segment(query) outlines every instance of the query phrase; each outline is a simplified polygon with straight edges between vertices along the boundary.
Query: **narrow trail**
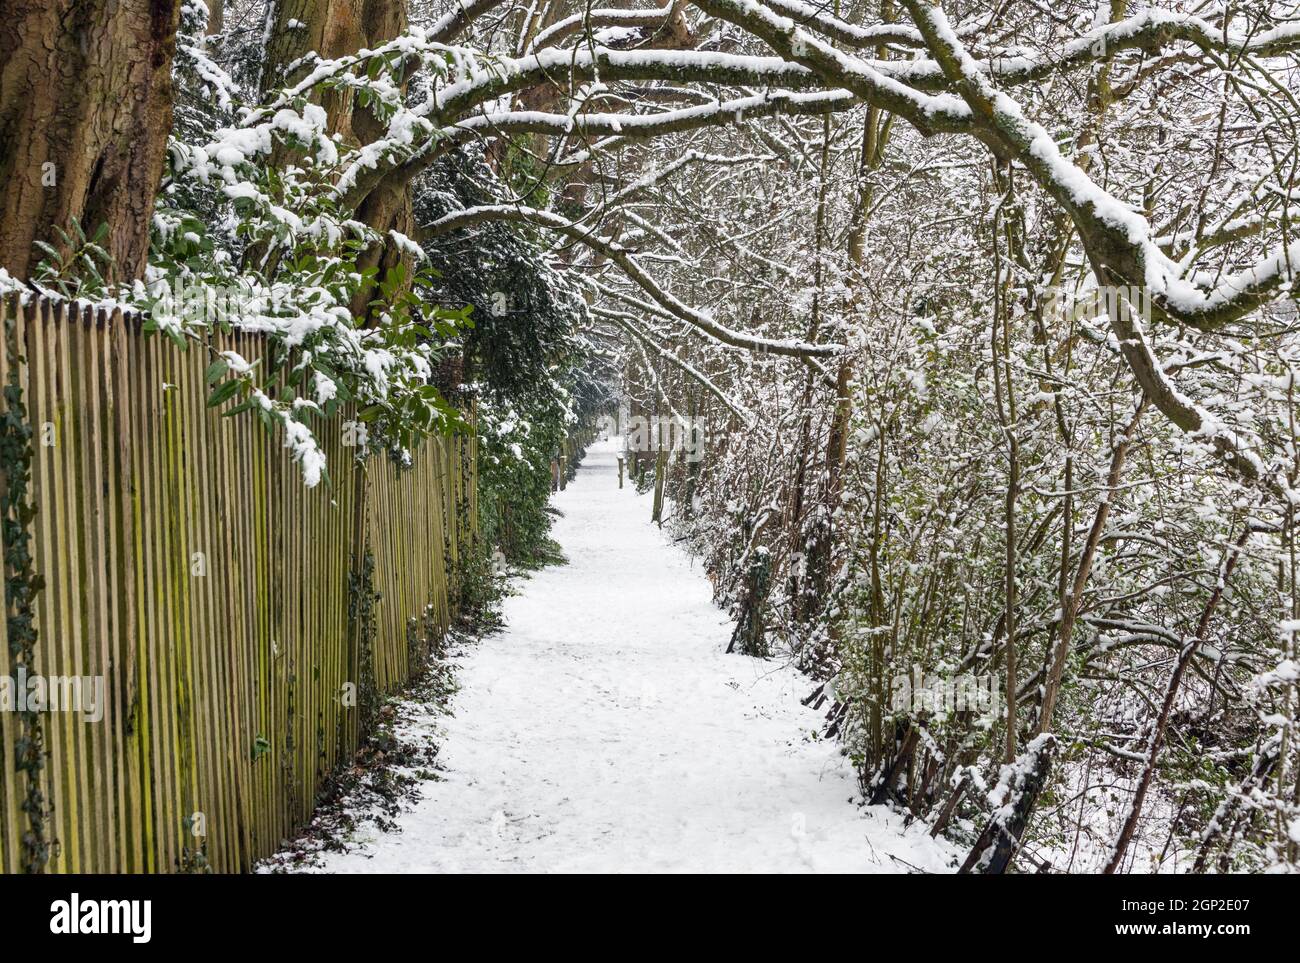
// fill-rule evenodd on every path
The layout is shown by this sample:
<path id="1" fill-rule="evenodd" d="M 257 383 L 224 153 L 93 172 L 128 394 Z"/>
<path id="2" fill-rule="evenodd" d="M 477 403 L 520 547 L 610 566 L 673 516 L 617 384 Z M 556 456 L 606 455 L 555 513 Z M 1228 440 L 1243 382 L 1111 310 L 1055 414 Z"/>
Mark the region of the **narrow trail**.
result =
<path id="1" fill-rule="evenodd" d="M 363 835 L 356 850 L 325 856 L 324 872 L 642 871 L 907 872 L 910 864 L 928 871 L 950 871 L 950 850 L 882 808 L 863 809 L 849 802 L 856 786 L 836 746 L 811 739 L 821 717 L 799 704 L 810 683 L 782 663 L 724 654 L 731 623 L 712 603 L 709 583 L 696 565 L 651 522 L 648 498 L 617 487 L 614 444 L 594 445 L 572 483 L 553 502 L 564 513 L 553 532 L 570 562 L 533 574 L 504 605 L 505 630 L 462 652 L 452 717 L 426 718 L 417 724 L 438 726 L 444 774 L 400 821 L 400 832 Z"/>

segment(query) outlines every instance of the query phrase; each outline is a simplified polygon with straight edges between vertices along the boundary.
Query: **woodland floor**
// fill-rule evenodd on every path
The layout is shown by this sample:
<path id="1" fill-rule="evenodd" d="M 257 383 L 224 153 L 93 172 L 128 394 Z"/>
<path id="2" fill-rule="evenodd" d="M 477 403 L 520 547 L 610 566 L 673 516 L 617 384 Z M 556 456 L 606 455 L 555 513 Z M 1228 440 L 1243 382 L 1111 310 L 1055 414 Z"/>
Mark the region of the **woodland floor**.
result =
<path id="1" fill-rule="evenodd" d="M 814 737 L 821 718 L 798 701 L 812 686 L 784 663 L 723 654 L 732 628 L 726 614 L 712 604 L 709 582 L 687 555 L 650 521 L 649 498 L 617 485 L 614 444 L 593 445 L 574 482 L 552 502 L 563 514 L 552 531 L 569 561 L 532 574 L 504 604 L 505 630 L 461 650 L 451 717 L 427 713 L 414 725 L 435 727 L 443 770 L 391 832 L 361 829 L 348 853 L 325 855 L 317 872 L 625 871 L 632 872 L 865 872 L 952 871 L 955 852 L 884 808 L 855 804 L 855 781 L 837 746 Z"/>

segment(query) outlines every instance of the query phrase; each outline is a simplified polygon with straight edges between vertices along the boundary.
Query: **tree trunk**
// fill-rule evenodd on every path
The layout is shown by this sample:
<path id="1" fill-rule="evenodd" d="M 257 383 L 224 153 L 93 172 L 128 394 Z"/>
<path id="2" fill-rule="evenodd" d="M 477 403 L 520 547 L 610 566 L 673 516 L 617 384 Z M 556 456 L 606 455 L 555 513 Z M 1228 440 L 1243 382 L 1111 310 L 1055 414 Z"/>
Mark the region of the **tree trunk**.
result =
<path id="1" fill-rule="evenodd" d="M 836 399 L 826 443 L 826 458 L 821 495 L 820 516 L 808 539 L 805 572 L 805 595 L 810 604 L 824 607 L 832 586 L 832 570 L 836 517 L 841 505 L 843 489 L 843 473 L 852 414 L 852 363 L 847 360 L 841 363 L 836 380 Z"/>
<path id="2" fill-rule="evenodd" d="M 1034 738 L 1023 754 L 1004 766 L 998 788 L 1003 790 L 1002 796 L 994 801 L 995 810 L 968 856 L 959 870 L 959 874 L 1001 874 L 1006 872 L 1020 846 L 1021 839 L 1039 795 L 1046 784 L 1057 747 L 1055 738 L 1048 733 Z"/>
<path id="3" fill-rule="evenodd" d="M 308 53 L 315 53 L 324 58 L 333 58 L 354 52 L 361 47 L 364 0 L 272 0 L 271 24 L 265 47 L 260 84 L 263 99 L 272 91 L 301 79 L 307 72 L 306 65 L 300 62 Z M 330 110 L 332 122 L 336 119 L 334 110 Z M 344 96 L 331 91 L 331 96 Z"/>
<path id="4" fill-rule="evenodd" d="M 653 501 L 652 522 L 661 526 L 664 500 L 664 490 L 668 452 L 666 448 L 661 445 L 655 463 L 655 480 Z"/>
<path id="5" fill-rule="evenodd" d="M 58 247 L 55 227 L 68 231 L 75 219 L 89 235 L 105 222 L 109 231 L 102 245 L 116 263 L 110 279 L 124 281 L 142 277 L 147 260 L 153 204 L 164 166 L 166 143 L 172 120 L 172 68 L 180 0 L 5 0 L 0 22 L 0 265 L 16 277 L 29 278 L 41 258 L 32 245 L 38 239 Z"/>
<path id="6" fill-rule="evenodd" d="M 207 0 L 207 4 L 209 11 L 209 21 L 206 30 L 206 34 L 210 36 L 222 33 L 224 29 L 224 0 Z"/>
<path id="7" fill-rule="evenodd" d="M 1139 403 L 1134 416 L 1115 443 L 1104 493 L 1097 509 L 1072 582 L 1062 598 L 1061 613 L 1055 643 L 1048 660 L 1038 727 L 1039 734 L 1050 730 L 1056 702 L 1064 677 L 1064 673 L 1083 594 L 1086 588 L 1122 474 L 1125 460 L 1147 403 L 1145 397 Z M 1068 548 L 1069 510 L 1064 515 L 1068 533 L 1062 538 Z M 1073 482 L 1067 475 L 1066 487 L 1068 492 Z"/>
<path id="8" fill-rule="evenodd" d="M 299 80 L 308 71 L 301 59 L 313 52 L 326 59 L 350 55 L 364 48 L 375 48 L 405 32 L 408 24 L 406 0 L 276 0 L 261 82 L 264 99 L 272 90 Z M 415 232 L 409 180 L 398 172 L 383 179 L 359 204 L 354 217 L 385 237 L 369 247 L 359 256 L 356 269 L 377 268 L 377 283 L 361 285 L 350 307 L 355 317 L 365 317 L 377 287 L 390 269 L 404 264 L 409 278 L 410 257 L 392 241 L 389 230 L 412 236 Z M 372 143 L 387 134 L 387 126 L 366 109 L 354 109 L 351 92 L 327 91 L 319 98 L 328 115 L 329 129 L 351 144 Z"/>

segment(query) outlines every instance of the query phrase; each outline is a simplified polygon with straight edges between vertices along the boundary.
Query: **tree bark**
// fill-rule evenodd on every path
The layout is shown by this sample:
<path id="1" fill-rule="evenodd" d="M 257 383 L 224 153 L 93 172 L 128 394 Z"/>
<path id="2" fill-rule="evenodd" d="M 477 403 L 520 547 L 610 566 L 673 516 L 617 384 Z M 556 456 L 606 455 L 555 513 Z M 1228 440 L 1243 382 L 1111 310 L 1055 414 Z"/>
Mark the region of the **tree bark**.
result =
<path id="1" fill-rule="evenodd" d="M 299 80 L 308 70 L 303 58 L 312 53 L 327 59 L 350 55 L 364 48 L 373 48 L 404 33 L 408 24 L 406 0 L 276 0 L 261 82 L 264 99 L 274 90 Z M 355 218 L 384 235 L 393 229 L 408 236 L 415 233 L 409 181 L 398 174 L 382 178 L 358 203 Z M 329 130 L 352 144 L 369 144 L 385 135 L 388 127 L 368 110 L 355 108 L 351 92 L 325 91 L 319 98 L 328 115 Z M 402 264 L 409 268 L 409 258 L 387 235 L 384 240 L 371 245 L 358 259 L 357 270 L 375 267 L 381 282 L 388 270 Z M 375 294 L 376 284 L 362 285 L 350 307 L 357 318 L 369 314 L 369 303 Z"/>
<path id="2" fill-rule="evenodd" d="M 206 35 L 211 36 L 222 33 L 224 29 L 224 0 L 207 0 L 207 4 L 209 11 L 209 21 L 206 30 Z"/>
<path id="3" fill-rule="evenodd" d="M 1021 839 L 1038 798 L 1047 782 L 1057 748 L 1055 738 L 1048 733 L 1035 738 L 1023 754 L 1005 766 L 1000 781 L 1006 785 L 1005 797 L 995 803 L 996 809 L 958 872 L 962 874 L 1002 874 L 1006 872 L 1020 847 Z"/>
<path id="4" fill-rule="evenodd" d="M 37 239 L 58 247 L 55 227 L 68 231 L 75 219 L 90 236 L 103 222 L 109 225 L 103 246 L 116 262 L 110 280 L 124 281 L 142 277 L 147 260 L 153 202 L 161 178 L 172 117 L 172 69 L 180 0 L 1 0 L 0 5 L 0 199 L 0 265 L 17 278 L 28 278 L 42 259 L 32 245 Z"/>
<path id="5" fill-rule="evenodd" d="M 289 85 L 307 73 L 301 59 L 311 52 L 323 58 L 333 58 L 354 52 L 360 48 L 364 0 L 272 0 L 271 24 L 265 47 L 260 86 L 263 99 L 273 90 Z"/>

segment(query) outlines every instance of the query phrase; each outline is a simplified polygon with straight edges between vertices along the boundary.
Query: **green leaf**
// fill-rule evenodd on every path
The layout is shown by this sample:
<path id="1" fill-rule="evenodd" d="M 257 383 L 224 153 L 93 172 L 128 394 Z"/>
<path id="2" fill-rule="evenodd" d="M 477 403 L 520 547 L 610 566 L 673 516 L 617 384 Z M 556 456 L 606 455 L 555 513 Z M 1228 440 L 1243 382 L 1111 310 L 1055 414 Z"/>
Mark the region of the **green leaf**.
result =
<path id="1" fill-rule="evenodd" d="M 207 401 L 207 407 L 215 407 L 223 403 L 233 397 L 240 388 L 242 383 L 237 380 L 229 380 L 217 387 L 210 395 Z"/>
<path id="2" fill-rule="evenodd" d="M 231 417 L 242 413 L 251 409 L 255 406 L 255 402 L 250 399 L 235 406 L 222 413 L 222 417 Z"/>
<path id="3" fill-rule="evenodd" d="M 42 241 L 36 240 L 33 244 L 48 256 L 47 257 L 53 259 L 54 264 L 62 266 L 63 260 L 62 256 L 57 249 Z"/>

